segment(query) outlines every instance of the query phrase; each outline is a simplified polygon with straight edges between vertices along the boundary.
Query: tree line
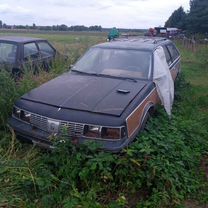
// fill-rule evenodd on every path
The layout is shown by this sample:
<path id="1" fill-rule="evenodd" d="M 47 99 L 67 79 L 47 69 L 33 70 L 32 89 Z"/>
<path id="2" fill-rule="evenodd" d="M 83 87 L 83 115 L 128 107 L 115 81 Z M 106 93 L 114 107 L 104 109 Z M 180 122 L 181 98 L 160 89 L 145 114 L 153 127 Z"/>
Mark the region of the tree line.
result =
<path id="1" fill-rule="evenodd" d="M 103 27 L 99 25 L 89 26 L 89 27 L 82 25 L 78 25 L 68 26 L 64 24 L 59 25 L 45 26 L 38 26 L 34 23 L 31 25 L 8 25 L 0 20 L 0 29 L 23 29 L 36 30 L 53 31 L 89 31 L 108 32 L 113 28 L 103 28 Z M 119 31 L 122 32 L 137 32 L 142 33 L 146 32 L 146 29 L 135 29 L 123 28 L 119 28 Z"/>
<path id="2" fill-rule="evenodd" d="M 178 9 L 174 11 L 166 22 L 165 25 L 165 27 L 176 27 L 180 29 L 185 30 L 190 33 L 193 34 L 199 33 L 204 34 L 208 34 L 208 0 L 190 0 L 190 10 L 186 12 L 184 11 L 183 7 L 179 7 Z"/>
<path id="3" fill-rule="evenodd" d="M 88 26 L 80 25 L 70 26 L 70 27 L 64 24 L 59 25 L 45 26 L 36 26 L 36 24 L 34 23 L 31 25 L 8 25 L 0 20 L 0 28 L 5 29 L 30 29 L 45 30 L 62 31 L 102 31 L 102 27 L 100 25 L 96 25 L 87 27 Z"/>

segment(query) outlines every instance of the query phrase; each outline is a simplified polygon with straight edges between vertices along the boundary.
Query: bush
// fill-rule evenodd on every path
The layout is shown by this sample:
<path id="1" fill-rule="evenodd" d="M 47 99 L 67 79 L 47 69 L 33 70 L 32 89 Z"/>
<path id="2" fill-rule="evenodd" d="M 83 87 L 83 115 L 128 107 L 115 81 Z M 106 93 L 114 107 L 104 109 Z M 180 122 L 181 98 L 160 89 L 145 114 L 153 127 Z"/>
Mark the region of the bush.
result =
<path id="1" fill-rule="evenodd" d="M 17 92 L 15 83 L 13 79 L 11 79 L 10 75 L 8 72 L 2 71 L 0 69 L 0 128 L 6 124 L 9 113 L 10 114 L 14 101 L 17 97 Z"/>
<path id="2" fill-rule="evenodd" d="M 157 117 L 151 119 L 147 126 L 147 130 L 138 137 L 137 141 L 119 154 L 114 154 L 98 150 L 96 144 L 90 143 L 77 146 L 72 144 L 67 138 L 59 138 L 56 142 L 56 149 L 49 153 L 28 151 L 29 158 L 25 157 L 21 160 L 5 161 L 0 173 L 1 183 L 5 184 L 6 180 L 8 185 L 2 193 L 4 197 L 12 195 L 14 200 L 7 202 L 11 205 L 25 203 L 35 207 L 98 207 L 124 207 L 128 205 L 132 207 L 149 207 L 174 206 L 180 204 L 188 194 L 197 192 L 200 187 L 200 174 L 197 170 L 200 164 L 200 159 L 206 152 L 208 148 L 207 133 L 204 129 L 200 128 L 200 124 L 198 118 L 184 121 L 183 109 L 180 109 L 180 104 L 185 97 L 180 96 L 187 92 L 189 86 L 181 80 L 178 84 L 180 93 L 176 98 L 181 101 L 176 102 L 177 109 L 171 121 L 167 117 L 163 109 L 159 109 Z M 197 128 L 197 132 L 192 130 Z M 16 201 L 14 196 L 14 192 L 16 196 Z M 21 199 L 19 203 L 17 199 Z"/>

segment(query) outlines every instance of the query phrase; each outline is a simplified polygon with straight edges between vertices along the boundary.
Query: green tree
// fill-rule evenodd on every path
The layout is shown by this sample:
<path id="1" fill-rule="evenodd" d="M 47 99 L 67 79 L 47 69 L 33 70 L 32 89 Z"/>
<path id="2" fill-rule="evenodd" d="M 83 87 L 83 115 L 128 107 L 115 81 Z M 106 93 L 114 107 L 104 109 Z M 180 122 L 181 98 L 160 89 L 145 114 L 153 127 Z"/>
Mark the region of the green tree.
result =
<path id="1" fill-rule="evenodd" d="M 58 27 L 60 31 L 67 31 L 68 30 L 68 26 L 64 24 L 60 24 L 62 25 L 58 25 L 60 26 Z"/>
<path id="2" fill-rule="evenodd" d="M 187 27 L 187 29 L 193 33 L 204 33 L 208 32 L 208 1 L 206 0 L 190 0 L 190 11 L 187 17 L 187 23 L 186 21 Z"/>
<path id="3" fill-rule="evenodd" d="M 2 28 L 3 24 L 1 20 L 0 21 L 0 28 Z"/>
<path id="4" fill-rule="evenodd" d="M 165 25 L 165 27 L 176 27 L 181 29 L 185 29 L 185 25 L 186 13 L 184 11 L 183 7 L 180 7 L 176 10 L 175 10 L 166 22 Z"/>
<path id="5" fill-rule="evenodd" d="M 32 28 L 33 29 L 37 29 L 37 27 L 35 23 L 33 23 Z"/>
<path id="6" fill-rule="evenodd" d="M 3 23 L 2 28 L 7 28 L 7 27 L 6 23 Z"/>

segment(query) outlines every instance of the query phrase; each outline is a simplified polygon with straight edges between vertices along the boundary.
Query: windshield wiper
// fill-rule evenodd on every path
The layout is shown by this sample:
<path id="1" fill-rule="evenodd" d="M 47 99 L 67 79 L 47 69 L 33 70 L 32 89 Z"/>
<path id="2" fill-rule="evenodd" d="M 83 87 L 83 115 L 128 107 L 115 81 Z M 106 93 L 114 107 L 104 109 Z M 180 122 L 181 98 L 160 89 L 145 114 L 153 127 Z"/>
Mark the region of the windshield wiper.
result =
<path id="1" fill-rule="evenodd" d="M 77 72 L 83 74 L 93 75 L 97 75 L 95 74 L 86 72 L 73 69 L 70 71 Z"/>
<path id="2" fill-rule="evenodd" d="M 128 80 L 135 82 L 137 82 L 137 80 L 133 78 L 125 77 L 121 77 L 105 74 L 91 73 L 90 73 L 82 71 L 77 70 L 73 69 L 75 70 L 70 70 L 72 71 L 84 74 L 96 76 L 101 77 L 115 78 L 119 79 Z"/>
<path id="3" fill-rule="evenodd" d="M 128 80 L 135 82 L 137 82 L 137 80 L 133 78 L 126 77 L 122 77 L 116 76 L 105 74 L 97 74 L 97 76 L 102 76 L 115 78 L 119 79 Z"/>
<path id="4" fill-rule="evenodd" d="M 101 74 L 95 73 L 91 73 L 77 70 L 72 70 L 70 71 L 77 72 L 83 74 L 97 76 L 103 76 Z"/>
<path id="5" fill-rule="evenodd" d="M 137 80 L 133 78 L 130 78 L 120 77 L 125 80 L 129 80 L 135 82 L 137 82 Z"/>
<path id="6" fill-rule="evenodd" d="M 89 73 L 81 71 L 73 69 L 71 71 L 80 73 L 84 74 L 88 74 Z"/>

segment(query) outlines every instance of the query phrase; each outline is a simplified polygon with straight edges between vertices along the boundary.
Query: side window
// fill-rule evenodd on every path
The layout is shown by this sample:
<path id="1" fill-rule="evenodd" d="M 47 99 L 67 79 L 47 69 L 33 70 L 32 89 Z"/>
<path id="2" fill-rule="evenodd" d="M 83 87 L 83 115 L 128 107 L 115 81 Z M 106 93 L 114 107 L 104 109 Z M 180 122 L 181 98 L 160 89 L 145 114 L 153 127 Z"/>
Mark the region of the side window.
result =
<path id="1" fill-rule="evenodd" d="M 0 62 L 5 62 L 14 63 L 16 61 L 17 49 L 17 45 L 3 42 L 0 42 Z"/>
<path id="2" fill-rule="evenodd" d="M 165 54 L 167 63 L 169 66 L 172 62 L 170 54 L 166 46 L 163 46 L 163 47 Z"/>
<path id="3" fill-rule="evenodd" d="M 35 43 L 27 43 L 25 44 L 24 45 L 24 60 L 27 60 L 34 59 L 38 58 L 39 54 L 39 52 Z"/>
<path id="4" fill-rule="evenodd" d="M 46 42 L 38 42 L 38 44 L 40 51 L 42 55 L 49 56 L 49 55 L 52 56 L 56 53 L 55 52 L 53 48 Z"/>
<path id="5" fill-rule="evenodd" d="M 171 55 L 173 62 L 179 55 L 179 54 L 176 48 L 173 44 L 169 44 L 168 46 L 167 44 L 167 47 Z"/>

